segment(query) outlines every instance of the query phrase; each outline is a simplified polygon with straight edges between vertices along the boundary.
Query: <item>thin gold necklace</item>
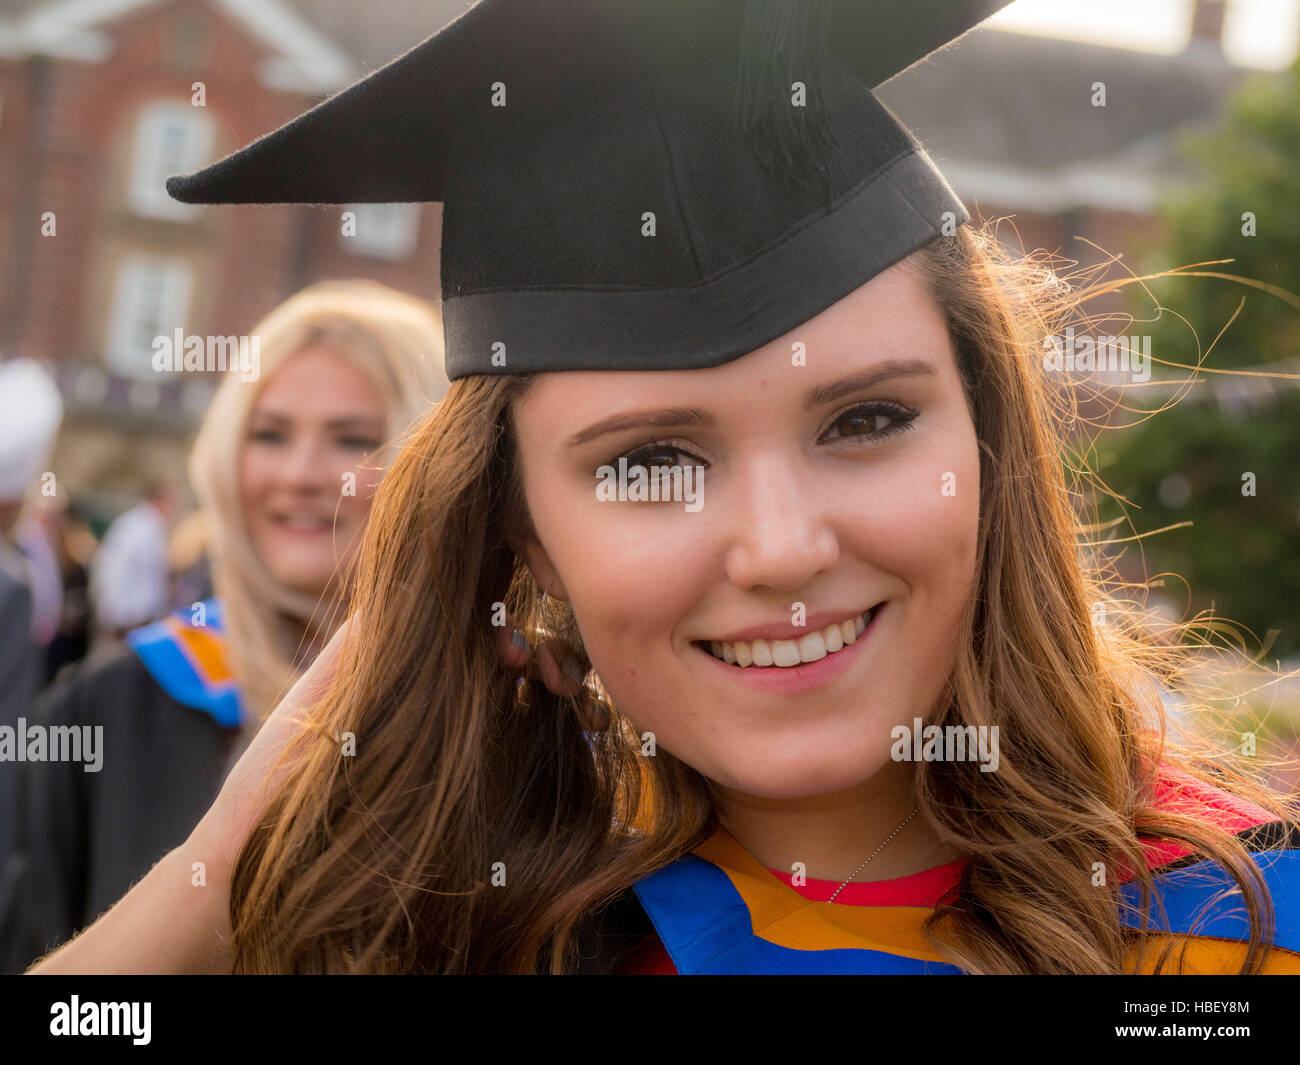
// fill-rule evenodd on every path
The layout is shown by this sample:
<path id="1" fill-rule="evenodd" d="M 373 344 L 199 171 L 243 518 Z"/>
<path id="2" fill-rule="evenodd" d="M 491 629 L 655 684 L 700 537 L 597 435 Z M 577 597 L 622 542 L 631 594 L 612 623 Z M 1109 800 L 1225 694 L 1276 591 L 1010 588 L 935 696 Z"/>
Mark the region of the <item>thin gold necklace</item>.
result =
<path id="1" fill-rule="evenodd" d="M 846 881 L 841 884 L 827 901 L 832 904 L 838 895 L 861 871 L 915 816 L 919 808 L 915 807 L 911 812 L 895 829 L 863 862 Z"/>

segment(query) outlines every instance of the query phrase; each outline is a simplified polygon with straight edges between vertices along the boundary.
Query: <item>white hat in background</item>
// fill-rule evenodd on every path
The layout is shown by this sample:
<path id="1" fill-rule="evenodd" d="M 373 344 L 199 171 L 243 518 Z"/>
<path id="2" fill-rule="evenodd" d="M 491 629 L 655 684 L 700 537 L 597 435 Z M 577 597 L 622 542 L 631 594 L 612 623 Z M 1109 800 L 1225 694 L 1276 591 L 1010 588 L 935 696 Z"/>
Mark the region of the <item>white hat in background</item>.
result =
<path id="1" fill-rule="evenodd" d="M 39 364 L 29 358 L 19 358 L 0 363 L 0 503 L 21 500 L 47 466 L 62 419 L 63 403 L 55 382 Z"/>

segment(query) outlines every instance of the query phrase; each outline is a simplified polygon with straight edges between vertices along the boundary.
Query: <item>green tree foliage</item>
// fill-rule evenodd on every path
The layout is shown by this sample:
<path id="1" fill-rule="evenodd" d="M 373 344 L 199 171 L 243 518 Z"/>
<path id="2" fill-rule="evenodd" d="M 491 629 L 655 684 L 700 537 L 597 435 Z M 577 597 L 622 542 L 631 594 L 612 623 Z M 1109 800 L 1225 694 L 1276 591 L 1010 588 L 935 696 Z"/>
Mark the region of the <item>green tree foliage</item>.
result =
<path id="1" fill-rule="evenodd" d="M 1137 506 L 1126 511 L 1139 534 L 1187 520 L 1195 524 L 1142 540 L 1148 573 L 1173 572 L 1190 582 L 1193 609 L 1214 606 L 1217 614 L 1248 627 L 1262 641 L 1271 630 L 1280 630 L 1267 658 L 1300 652 L 1297 612 L 1300 590 L 1300 382 L 1273 381 L 1271 393 L 1242 378 L 1206 373 L 1178 404 L 1132 429 L 1109 431 L 1103 438 L 1101 474 L 1110 487 Z M 1157 270 L 1228 258 L 1234 262 L 1199 268 L 1250 278 L 1295 295 L 1300 289 L 1300 62 L 1286 74 L 1252 79 L 1235 93 L 1220 124 L 1183 145 L 1204 172 L 1204 182 L 1162 204 L 1168 239 L 1160 251 L 1146 258 L 1144 266 Z M 1203 364 L 1213 370 L 1251 368 L 1296 373 L 1300 366 L 1300 309 L 1276 295 L 1231 281 L 1200 277 L 1171 277 L 1150 283 L 1151 292 L 1166 310 L 1150 326 L 1154 358 L 1191 365 L 1244 305 Z M 1139 388 L 1129 391 L 1129 404 L 1155 409 L 1170 393 Z M 1152 318 L 1151 303 L 1134 286 L 1132 312 L 1140 319 Z M 1188 372 L 1155 364 L 1153 376 L 1185 377 Z M 1169 587 L 1177 602 L 1186 589 Z M 1254 496 L 1249 492 L 1247 473 L 1254 475 Z"/>

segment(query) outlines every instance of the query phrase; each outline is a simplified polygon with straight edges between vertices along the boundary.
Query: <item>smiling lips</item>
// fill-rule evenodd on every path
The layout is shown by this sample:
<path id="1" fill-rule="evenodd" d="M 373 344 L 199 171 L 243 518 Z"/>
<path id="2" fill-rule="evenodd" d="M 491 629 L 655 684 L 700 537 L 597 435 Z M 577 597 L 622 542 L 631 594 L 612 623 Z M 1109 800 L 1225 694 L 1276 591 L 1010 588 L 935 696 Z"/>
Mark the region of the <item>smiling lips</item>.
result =
<path id="1" fill-rule="evenodd" d="M 714 657 L 738 667 L 794 667 L 819 660 L 842 650 L 845 646 L 853 644 L 865 629 L 880 605 L 853 617 L 813 631 L 797 640 L 709 641 L 707 648 Z M 702 640 L 698 645 L 706 647 Z"/>
<path id="2" fill-rule="evenodd" d="M 271 519 L 277 525 L 291 532 L 316 533 L 333 529 L 333 515 L 327 516 L 300 512 L 290 513 L 271 514 Z"/>

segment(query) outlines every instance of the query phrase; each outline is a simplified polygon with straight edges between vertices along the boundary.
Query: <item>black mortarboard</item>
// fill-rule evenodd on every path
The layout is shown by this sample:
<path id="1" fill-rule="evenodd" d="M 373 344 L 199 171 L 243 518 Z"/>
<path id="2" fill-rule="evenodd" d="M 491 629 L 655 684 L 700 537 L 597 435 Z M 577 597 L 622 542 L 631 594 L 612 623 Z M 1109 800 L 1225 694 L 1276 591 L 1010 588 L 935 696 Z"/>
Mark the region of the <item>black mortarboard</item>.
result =
<path id="1" fill-rule="evenodd" d="M 1009 0 L 481 0 L 462 16 L 400 57 L 262 138 L 195 174 L 169 178 L 166 189 L 177 200 L 196 204 L 444 202 L 441 278 L 449 380 L 472 374 L 595 369 L 692 369 L 727 363 L 790 331 L 969 215 L 920 145 L 870 90 L 966 32 Z"/>

